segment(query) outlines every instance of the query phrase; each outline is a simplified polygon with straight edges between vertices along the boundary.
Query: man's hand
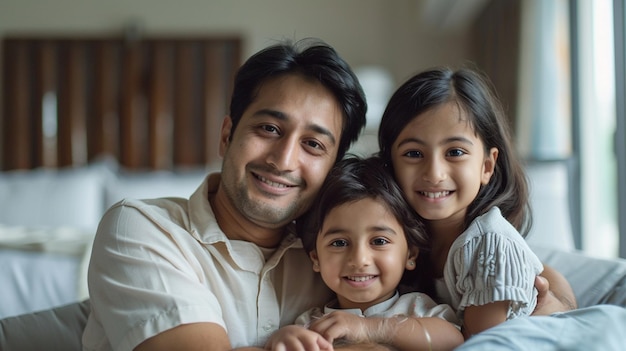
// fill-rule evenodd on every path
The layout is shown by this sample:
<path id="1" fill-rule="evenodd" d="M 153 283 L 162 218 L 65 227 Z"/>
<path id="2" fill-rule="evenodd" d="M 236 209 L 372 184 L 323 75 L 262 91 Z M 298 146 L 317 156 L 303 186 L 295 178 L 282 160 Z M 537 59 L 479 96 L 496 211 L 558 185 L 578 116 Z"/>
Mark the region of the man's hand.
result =
<path id="1" fill-rule="evenodd" d="M 538 290 L 537 305 L 532 315 L 548 315 L 557 312 L 563 312 L 575 309 L 577 308 L 575 296 L 571 287 L 565 278 L 557 271 L 548 266 L 544 266 L 544 270 L 542 275 L 536 277 L 535 282 L 535 286 Z"/>

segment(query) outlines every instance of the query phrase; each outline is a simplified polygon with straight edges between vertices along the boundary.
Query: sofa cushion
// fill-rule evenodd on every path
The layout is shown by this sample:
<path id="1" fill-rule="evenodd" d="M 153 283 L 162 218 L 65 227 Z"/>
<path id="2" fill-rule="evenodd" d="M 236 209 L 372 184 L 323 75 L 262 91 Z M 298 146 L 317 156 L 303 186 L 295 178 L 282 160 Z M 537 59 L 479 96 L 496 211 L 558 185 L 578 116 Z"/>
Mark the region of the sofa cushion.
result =
<path id="1" fill-rule="evenodd" d="M 577 251 L 569 252 L 535 246 L 531 246 L 543 263 L 552 267 L 564 275 L 574 290 L 579 307 L 586 307 L 598 304 L 611 304 L 626 307 L 626 259 L 610 259 L 594 258 Z"/>
<path id="2" fill-rule="evenodd" d="M 0 350 L 32 350 L 63 351 L 82 350 L 82 335 L 90 309 L 89 300 L 84 300 L 55 308 L 38 312 L 7 318 L 0 320 Z"/>

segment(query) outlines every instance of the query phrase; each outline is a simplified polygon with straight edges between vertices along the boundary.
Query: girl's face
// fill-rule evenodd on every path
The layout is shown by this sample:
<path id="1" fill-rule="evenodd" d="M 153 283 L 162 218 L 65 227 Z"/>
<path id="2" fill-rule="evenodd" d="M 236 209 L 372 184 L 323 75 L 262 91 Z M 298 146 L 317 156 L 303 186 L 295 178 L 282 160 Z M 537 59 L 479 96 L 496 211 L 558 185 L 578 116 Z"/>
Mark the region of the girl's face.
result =
<path id="1" fill-rule="evenodd" d="M 411 205 L 418 214 L 429 221 L 445 221 L 446 225 L 463 226 L 467 208 L 477 195 L 481 186 L 488 183 L 494 171 L 498 152 L 497 148 L 492 148 L 486 154 L 483 142 L 475 133 L 465 113 L 454 103 L 449 102 L 429 110 L 419 115 L 407 124 L 392 145 L 391 156 L 396 178 Z"/>
<path id="2" fill-rule="evenodd" d="M 326 285 L 336 293 L 340 308 L 357 308 L 364 310 L 373 305 L 386 300 L 393 296 L 405 269 L 411 270 L 415 268 L 415 260 L 417 256 L 417 249 L 409 249 L 403 228 L 385 206 L 375 199 L 368 198 L 343 204 L 332 209 L 325 218 L 322 228 L 317 237 L 315 250 L 310 253 L 314 270 L 320 273 Z"/>

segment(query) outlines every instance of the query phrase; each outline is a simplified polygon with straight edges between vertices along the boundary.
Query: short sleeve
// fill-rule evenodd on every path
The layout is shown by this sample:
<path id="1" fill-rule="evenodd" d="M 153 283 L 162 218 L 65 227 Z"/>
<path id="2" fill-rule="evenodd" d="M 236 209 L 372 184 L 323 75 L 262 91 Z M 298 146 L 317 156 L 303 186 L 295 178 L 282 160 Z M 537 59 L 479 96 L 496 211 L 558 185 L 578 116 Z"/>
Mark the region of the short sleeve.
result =
<path id="1" fill-rule="evenodd" d="M 539 260 L 523 241 L 519 241 L 502 233 L 488 232 L 465 241 L 463 245 L 453 252 L 451 261 L 456 279 L 455 290 L 458 300 L 458 310 L 462 310 L 471 305 L 482 305 L 493 302 L 507 300 L 512 301 L 510 315 L 533 309 L 536 303 L 536 292 L 534 288 L 535 276 L 542 272 L 542 266 Z"/>
<path id="2" fill-rule="evenodd" d="M 119 205 L 114 207 L 105 214 L 98 230 L 89 268 L 89 288 L 93 311 L 102 323 L 108 339 L 117 342 L 111 345 L 114 349 L 123 348 L 131 349 L 147 338 L 183 323 L 204 322 L 213 322 L 226 327 L 216 298 L 208 288 L 202 284 L 197 273 L 198 269 L 187 260 L 177 242 L 162 228 L 134 207 Z"/>

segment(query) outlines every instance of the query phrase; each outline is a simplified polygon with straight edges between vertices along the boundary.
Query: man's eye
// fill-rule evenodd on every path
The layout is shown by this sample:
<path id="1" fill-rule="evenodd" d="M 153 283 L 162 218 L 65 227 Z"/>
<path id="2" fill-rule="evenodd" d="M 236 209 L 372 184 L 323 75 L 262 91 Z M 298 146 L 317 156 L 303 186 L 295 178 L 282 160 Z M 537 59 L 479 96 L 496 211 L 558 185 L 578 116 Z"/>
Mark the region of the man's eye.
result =
<path id="1" fill-rule="evenodd" d="M 264 130 L 264 131 L 272 133 L 278 133 L 278 128 L 273 125 L 264 125 L 260 127 Z"/>
<path id="2" fill-rule="evenodd" d="M 343 247 L 347 246 L 347 241 L 345 240 L 336 240 L 332 242 L 331 243 L 330 245 L 334 247 Z"/>
<path id="3" fill-rule="evenodd" d="M 318 142 L 313 140 L 309 140 L 304 143 L 310 147 L 317 149 L 323 149 L 323 145 Z"/>

